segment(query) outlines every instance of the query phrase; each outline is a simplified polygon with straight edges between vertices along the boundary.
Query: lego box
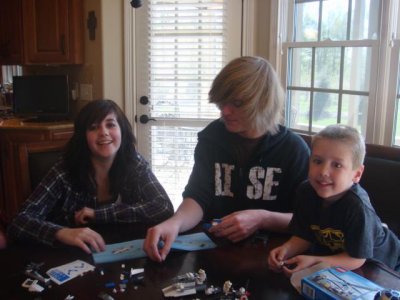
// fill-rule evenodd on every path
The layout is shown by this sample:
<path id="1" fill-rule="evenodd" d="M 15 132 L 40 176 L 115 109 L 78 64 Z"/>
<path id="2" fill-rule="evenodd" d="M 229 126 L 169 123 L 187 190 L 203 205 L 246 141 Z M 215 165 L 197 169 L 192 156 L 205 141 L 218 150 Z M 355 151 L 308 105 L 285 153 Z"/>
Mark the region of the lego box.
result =
<path id="1" fill-rule="evenodd" d="M 322 300 L 329 299 L 370 300 L 374 299 L 375 295 L 384 288 L 365 278 L 351 271 L 349 271 L 339 267 L 332 267 L 323 269 L 301 279 L 301 294 L 307 299 L 315 299 Z"/>

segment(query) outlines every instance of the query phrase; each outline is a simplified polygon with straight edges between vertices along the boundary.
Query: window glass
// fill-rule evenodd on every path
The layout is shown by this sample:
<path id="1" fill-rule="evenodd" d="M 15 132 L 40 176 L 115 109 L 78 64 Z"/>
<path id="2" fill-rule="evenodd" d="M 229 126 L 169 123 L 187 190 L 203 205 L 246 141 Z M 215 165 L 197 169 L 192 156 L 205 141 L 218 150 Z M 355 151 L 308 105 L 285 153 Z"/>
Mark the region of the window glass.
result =
<path id="1" fill-rule="evenodd" d="M 328 125 L 337 123 L 338 109 L 338 94 L 319 92 L 315 92 L 313 98 L 312 131 L 317 132 L 319 131 Z"/>
<path id="2" fill-rule="evenodd" d="M 310 120 L 310 92 L 291 90 L 293 91 L 289 91 L 288 95 L 291 100 L 290 113 L 289 118 L 291 127 L 303 131 L 308 131 L 309 124 Z"/>
<path id="3" fill-rule="evenodd" d="M 312 50 L 309 48 L 296 48 L 291 50 L 292 59 L 290 60 L 293 62 L 293 66 L 291 69 L 292 76 L 290 76 L 290 85 L 294 86 L 305 87 L 311 87 L 311 74 L 312 68 L 311 70 L 312 64 L 311 60 L 312 58 Z"/>
<path id="4" fill-rule="evenodd" d="M 397 106 L 396 116 L 395 129 L 394 139 L 393 144 L 397 146 L 400 146 L 400 120 L 399 115 L 400 117 L 400 112 L 399 97 L 396 102 Z"/>
<path id="5" fill-rule="evenodd" d="M 393 145 L 398 146 L 400 146 L 400 75 L 399 77 L 400 69 L 400 63 L 397 69 L 398 73 L 397 78 L 397 85 L 396 89 L 397 89 L 395 105 L 396 109 L 395 110 L 395 117 L 393 135 L 392 141 Z"/>
<path id="6" fill-rule="evenodd" d="M 347 33 L 347 21 L 349 1 L 347 0 L 328 0 L 322 2 L 322 7 L 321 30 L 321 40 L 331 39 L 332 40 L 345 40 Z"/>
<path id="7" fill-rule="evenodd" d="M 333 48 L 329 47 L 324 47 L 322 48 L 317 48 L 315 58 L 315 77 L 314 86 L 318 88 L 322 88 L 337 89 L 339 88 L 340 70 L 341 60 L 341 48 L 337 47 Z"/>
<path id="8" fill-rule="evenodd" d="M 371 49 L 367 47 L 345 47 L 344 66 L 344 72 L 343 89 L 347 90 L 368 91 L 369 89 L 369 82 L 371 66 Z"/>
<path id="9" fill-rule="evenodd" d="M 283 52 L 287 54 L 287 103 L 286 114 L 288 127 L 298 130 L 304 130 L 309 133 L 318 132 L 326 126 L 331 124 L 340 123 L 348 124 L 358 128 L 366 137 L 367 133 L 367 117 L 374 114 L 373 109 L 378 105 L 376 96 L 377 84 L 377 73 L 372 66 L 377 66 L 377 60 L 380 48 L 377 42 L 379 29 L 379 21 L 381 2 L 376 0 L 294 0 L 288 11 L 294 14 L 287 17 L 288 24 L 293 27 L 286 30 L 289 34 L 293 32 L 293 39 L 289 35 L 283 45 Z"/>
<path id="10" fill-rule="evenodd" d="M 318 40 L 319 6 L 319 1 L 309 1 L 307 2 L 300 2 L 296 3 L 295 18 L 295 31 L 294 41 L 314 41 Z"/>
<path id="11" fill-rule="evenodd" d="M 344 123 L 356 128 L 365 136 L 366 134 L 367 121 L 368 105 L 368 97 L 364 96 L 356 95 L 343 95 L 342 100 L 342 106 L 341 123 Z"/>

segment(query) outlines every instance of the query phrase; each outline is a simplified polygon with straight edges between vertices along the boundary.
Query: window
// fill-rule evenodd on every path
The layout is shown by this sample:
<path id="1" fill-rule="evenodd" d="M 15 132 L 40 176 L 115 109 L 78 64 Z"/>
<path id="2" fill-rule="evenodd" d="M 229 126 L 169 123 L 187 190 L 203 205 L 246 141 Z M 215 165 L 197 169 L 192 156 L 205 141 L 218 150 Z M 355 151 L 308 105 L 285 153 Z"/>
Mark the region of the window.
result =
<path id="1" fill-rule="evenodd" d="M 389 86 L 394 88 L 389 91 L 389 99 L 395 99 L 394 104 L 388 108 L 394 111 L 393 124 L 393 133 L 390 132 L 388 135 L 388 139 L 390 139 L 391 144 L 396 146 L 400 146 L 400 21 L 397 24 L 397 31 L 395 35 L 393 32 L 392 36 L 393 40 L 390 41 L 389 45 L 392 49 L 391 53 L 393 58 L 391 60 L 390 79 Z M 399 8 L 399 16 L 400 14 L 400 6 Z"/>
<path id="2" fill-rule="evenodd" d="M 4 113 L 8 114 L 11 110 L 12 106 L 13 76 L 17 76 L 22 75 L 22 67 L 15 65 L 4 65 L 1 67 L 1 71 L 0 94 L 0 112 L 2 116 Z"/>
<path id="3" fill-rule="evenodd" d="M 390 45 L 395 34 L 395 25 L 398 15 L 398 4 L 393 1 L 364 0 L 289 0 L 280 2 L 281 20 L 282 53 L 281 62 L 282 77 L 287 89 L 286 125 L 295 130 L 307 133 L 316 133 L 329 124 L 340 123 L 347 124 L 356 128 L 365 136 L 367 142 L 374 143 L 396 144 L 393 138 L 390 142 L 386 137 L 392 132 L 396 132 L 394 109 L 390 109 L 394 103 L 394 96 L 389 96 L 391 92 L 399 84 L 388 85 L 391 76 L 397 76 L 398 71 L 388 72 L 395 56 Z"/>
<path id="4" fill-rule="evenodd" d="M 197 143 L 197 133 L 211 121 L 219 117 L 219 112 L 215 106 L 208 103 L 208 93 L 212 81 L 221 68 L 232 58 L 240 55 L 241 20 L 241 0 L 150 0 L 143 3 L 143 7 L 138 10 L 136 30 L 137 50 L 137 67 L 136 78 L 138 95 L 136 105 L 138 149 L 151 164 L 153 171 L 167 192 L 176 209 L 182 200 L 182 193 L 187 182 L 193 166 L 194 149 Z"/>
<path id="5" fill-rule="evenodd" d="M 397 88 L 396 105 L 395 116 L 396 114 L 395 128 L 393 138 L 395 139 L 391 142 L 395 145 L 398 146 L 400 146 L 400 104 L 399 106 L 400 98 L 400 80 L 398 80 Z"/>

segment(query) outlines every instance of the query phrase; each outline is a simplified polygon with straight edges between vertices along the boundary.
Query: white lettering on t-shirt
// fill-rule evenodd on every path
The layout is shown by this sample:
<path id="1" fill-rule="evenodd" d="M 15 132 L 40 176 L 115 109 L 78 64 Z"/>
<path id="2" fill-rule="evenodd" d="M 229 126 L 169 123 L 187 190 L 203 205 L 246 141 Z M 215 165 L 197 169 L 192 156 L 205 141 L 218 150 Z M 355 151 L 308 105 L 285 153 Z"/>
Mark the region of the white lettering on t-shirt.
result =
<path id="1" fill-rule="evenodd" d="M 249 174 L 249 179 L 252 184 L 247 186 L 247 197 L 250 199 L 259 199 L 262 197 L 263 191 L 263 186 L 261 182 L 257 179 L 264 179 L 265 177 L 265 169 L 259 166 L 255 167 L 251 168 Z"/>
<path id="2" fill-rule="evenodd" d="M 231 186 L 232 178 L 231 174 L 234 169 L 234 165 L 224 164 L 226 163 L 218 164 L 220 163 L 215 163 L 215 195 L 218 196 L 228 196 L 233 197 L 233 194 L 231 190 Z M 222 184 L 222 168 L 223 170 L 224 175 Z"/>
<path id="3" fill-rule="evenodd" d="M 275 195 L 271 195 L 272 187 L 280 185 L 278 181 L 274 181 L 274 173 L 280 173 L 282 172 L 280 168 L 271 168 L 269 167 L 265 168 L 257 166 L 250 169 L 249 174 L 249 179 L 252 184 L 247 186 L 247 194 L 246 194 L 249 199 L 261 200 L 276 200 L 277 196 Z M 264 180 L 264 186 L 260 180 L 259 179 Z"/>
<path id="4" fill-rule="evenodd" d="M 282 173 L 282 172 L 281 168 L 267 168 L 266 177 L 264 184 L 264 189 L 263 196 L 262 200 L 276 200 L 277 196 L 278 195 L 271 195 L 272 187 L 277 186 L 279 185 L 279 181 L 274 181 L 274 173 Z"/>
<path id="5" fill-rule="evenodd" d="M 274 175 L 277 173 L 282 173 L 282 170 L 279 168 L 255 166 L 250 169 L 249 174 L 249 180 L 251 184 L 247 186 L 246 195 L 248 199 L 263 200 L 277 200 L 277 194 L 271 194 L 273 187 L 279 185 L 279 181 L 274 181 Z M 231 188 L 232 186 L 232 173 L 236 166 L 223 163 L 215 163 L 215 196 L 228 196 L 233 197 L 234 195 Z"/>
<path id="6" fill-rule="evenodd" d="M 274 181 L 274 173 L 282 173 L 282 170 L 279 168 L 265 168 L 258 166 L 250 169 L 249 175 L 249 179 L 252 184 L 247 186 L 247 192 L 246 196 L 250 199 L 260 200 L 276 200 L 276 195 L 271 195 L 272 187 L 280 185 L 278 181 Z M 259 179 L 264 179 L 264 186 L 260 180 Z"/>

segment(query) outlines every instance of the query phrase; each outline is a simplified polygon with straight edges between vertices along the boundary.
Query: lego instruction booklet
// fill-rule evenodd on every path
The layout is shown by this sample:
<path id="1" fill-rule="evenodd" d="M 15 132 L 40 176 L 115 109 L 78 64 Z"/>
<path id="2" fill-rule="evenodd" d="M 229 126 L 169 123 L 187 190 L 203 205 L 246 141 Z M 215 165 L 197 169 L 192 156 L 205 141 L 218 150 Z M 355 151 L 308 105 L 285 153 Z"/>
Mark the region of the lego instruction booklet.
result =
<path id="1" fill-rule="evenodd" d="M 143 245 L 144 239 L 133 240 L 119 243 L 111 244 L 107 244 L 105 251 L 92 254 L 95 264 L 112 262 L 145 257 L 147 256 L 143 249 Z M 178 236 L 172 245 L 171 250 L 193 251 L 211 249 L 216 247 L 216 245 L 205 233 L 201 232 L 192 234 Z"/>

